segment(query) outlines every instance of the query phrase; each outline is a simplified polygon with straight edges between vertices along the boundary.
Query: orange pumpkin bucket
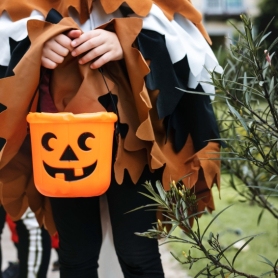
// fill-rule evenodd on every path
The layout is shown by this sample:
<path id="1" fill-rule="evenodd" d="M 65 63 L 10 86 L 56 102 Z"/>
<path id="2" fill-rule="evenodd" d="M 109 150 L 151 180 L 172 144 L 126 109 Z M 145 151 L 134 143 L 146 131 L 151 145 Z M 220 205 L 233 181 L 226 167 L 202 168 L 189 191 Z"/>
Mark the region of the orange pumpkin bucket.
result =
<path id="1" fill-rule="evenodd" d="M 117 115 L 111 112 L 99 112 L 95 113 L 74 114 L 70 113 L 30 113 L 26 116 L 30 126 L 34 177 L 34 181 L 37 188 L 40 193 L 46 196 L 55 197 L 81 197 L 98 196 L 104 193 L 108 189 L 111 179 L 112 147 L 114 128 L 114 124 L 117 120 Z"/>

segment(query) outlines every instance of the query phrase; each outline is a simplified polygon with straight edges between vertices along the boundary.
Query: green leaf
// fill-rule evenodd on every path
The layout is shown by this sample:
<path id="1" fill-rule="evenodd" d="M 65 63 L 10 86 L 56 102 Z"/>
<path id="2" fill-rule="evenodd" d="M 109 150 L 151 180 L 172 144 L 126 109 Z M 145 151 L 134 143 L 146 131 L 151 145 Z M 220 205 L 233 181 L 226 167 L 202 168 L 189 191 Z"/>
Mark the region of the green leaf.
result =
<path id="1" fill-rule="evenodd" d="M 268 259 L 265 257 L 261 255 L 258 255 L 262 258 L 263 258 L 264 261 L 262 262 L 265 263 L 270 266 L 274 268 L 275 267 L 273 263 Z"/>
<path id="2" fill-rule="evenodd" d="M 249 133 L 249 129 L 247 125 L 243 119 L 240 115 L 235 109 L 229 102 L 227 99 L 226 101 L 230 110 L 240 122 L 243 128 Z"/>
<path id="3" fill-rule="evenodd" d="M 220 255 L 224 254 L 226 251 L 232 247 L 233 247 L 233 245 L 242 240 L 248 238 L 250 239 L 251 236 L 252 239 L 250 240 L 253 240 L 253 238 L 260 235 L 260 234 L 257 235 L 247 236 L 239 239 L 233 242 L 226 247 L 222 249 L 222 251 L 218 254 Z"/>
<path id="4" fill-rule="evenodd" d="M 262 278 L 264 276 L 268 276 L 272 277 L 269 275 L 273 274 L 273 270 L 266 272 L 261 274 Z"/>
<path id="5" fill-rule="evenodd" d="M 225 208 L 218 213 L 213 218 L 209 223 L 205 229 L 201 237 L 201 241 L 202 241 L 204 236 L 209 228 L 216 219 L 226 210 L 232 206 L 234 205 L 232 203 L 231 205 Z"/>
<path id="6" fill-rule="evenodd" d="M 156 183 L 156 187 L 160 196 L 162 200 L 164 200 L 167 205 L 169 205 L 167 198 L 167 196 L 166 192 L 163 187 L 160 181 L 157 181 Z"/>
<path id="7" fill-rule="evenodd" d="M 265 210 L 266 209 L 262 209 L 262 211 L 260 213 L 258 217 L 257 224 L 258 226 L 260 224 L 263 214 Z"/>
<path id="8" fill-rule="evenodd" d="M 195 278 L 200 277 L 200 275 L 203 275 L 205 270 L 209 270 L 209 266 L 207 264 L 207 266 L 199 271 L 194 277 Z"/>
<path id="9" fill-rule="evenodd" d="M 232 266 L 234 266 L 235 261 L 237 257 L 246 245 L 254 239 L 254 237 L 251 237 L 246 243 L 241 246 L 241 247 L 236 253 L 232 260 Z"/>
<path id="10" fill-rule="evenodd" d="M 263 36 L 258 44 L 259 47 L 263 41 L 272 33 L 270 32 L 269 32 Z"/>
<path id="11" fill-rule="evenodd" d="M 171 229 L 168 233 L 167 238 L 170 236 L 179 225 L 179 223 L 175 224 L 175 225 L 172 223 Z"/>
<path id="12" fill-rule="evenodd" d="M 278 175 L 272 175 L 270 179 L 268 180 L 270 181 L 274 180 L 277 176 Z"/>
<path id="13" fill-rule="evenodd" d="M 276 45 L 278 41 L 278 37 L 277 37 L 268 48 L 269 53 L 275 45 L 276 47 Z"/>

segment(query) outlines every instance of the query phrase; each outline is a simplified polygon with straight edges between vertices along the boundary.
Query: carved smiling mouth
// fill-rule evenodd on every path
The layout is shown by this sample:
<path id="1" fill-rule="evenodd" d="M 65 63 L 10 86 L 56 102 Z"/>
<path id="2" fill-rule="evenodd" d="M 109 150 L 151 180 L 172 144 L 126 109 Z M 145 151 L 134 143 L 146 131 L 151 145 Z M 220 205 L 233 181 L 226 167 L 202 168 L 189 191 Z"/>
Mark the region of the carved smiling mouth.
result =
<path id="1" fill-rule="evenodd" d="M 83 167 L 81 170 L 82 175 L 75 175 L 75 169 L 73 168 L 70 169 L 66 168 L 55 168 L 50 166 L 46 163 L 43 160 L 43 164 L 46 171 L 51 177 L 56 178 L 59 176 L 64 178 L 65 181 L 76 181 L 87 177 L 91 175 L 94 171 L 96 167 L 97 163 L 97 161 L 91 165 L 86 167 Z"/>

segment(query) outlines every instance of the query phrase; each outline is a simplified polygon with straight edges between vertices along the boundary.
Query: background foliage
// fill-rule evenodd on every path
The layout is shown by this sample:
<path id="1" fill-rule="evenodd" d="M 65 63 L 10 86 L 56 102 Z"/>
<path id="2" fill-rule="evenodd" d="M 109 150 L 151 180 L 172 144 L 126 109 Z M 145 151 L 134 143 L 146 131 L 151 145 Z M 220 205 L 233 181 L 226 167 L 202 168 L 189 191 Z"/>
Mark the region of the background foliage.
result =
<path id="1" fill-rule="evenodd" d="M 262 32 L 267 26 L 270 20 L 273 19 L 273 20 L 270 24 L 269 30 L 271 30 L 271 34 L 269 36 L 265 41 L 266 45 L 270 45 L 278 36 L 278 5 L 277 0 L 262 0 L 259 2 L 259 6 L 260 14 L 255 18 L 254 19 L 254 25 L 255 25 L 258 32 Z M 277 45 L 276 48 L 277 50 Z"/>
<path id="2" fill-rule="evenodd" d="M 158 220 L 156 227 L 139 235 L 156 238 L 163 238 L 171 244 L 177 243 L 182 249 L 172 255 L 188 268 L 194 270 L 194 277 L 243 277 L 256 278 L 265 276 L 270 277 L 278 277 L 278 257 L 276 253 L 269 253 L 262 247 L 277 244 L 277 231 L 276 227 L 278 218 L 277 199 L 278 189 L 277 185 L 278 167 L 278 83 L 277 58 L 274 51 L 278 44 L 278 38 L 268 41 L 270 24 L 254 38 L 253 22 L 247 17 L 242 14 L 243 31 L 234 26 L 238 36 L 237 41 L 231 42 L 228 56 L 224 72 L 220 75 L 211 71 L 212 83 L 217 91 L 217 97 L 215 101 L 216 113 L 218 117 L 221 134 L 221 139 L 226 145 L 221 154 L 223 170 L 227 178 L 229 187 L 240 197 L 232 201 L 240 204 L 217 211 L 209 221 L 203 221 L 205 215 L 200 220 L 195 209 L 198 201 L 193 193 L 180 183 L 172 182 L 170 192 L 165 192 L 161 185 L 157 183 L 158 194 L 146 183 L 146 187 L 149 191 L 148 197 L 155 202 L 149 206 L 158 205 L 167 220 L 162 222 Z M 236 227 L 250 219 L 249 226 L 243 225 L 247 233 L 238 234 L 241 238 L 232 238 L 223 225 L 216 225 L 228 221 Z M 266 241 L 259 250 L 254 248 L 255 255 L 244 257 L 244 250 L 248 246 L 254 246 L 260 239 Z M 261 222 L 264 236 L 254 234 Z M 194 223 L 193 229 L 189 224 L 189 218 L 194 218 Z M 259 268 L 250 270 L 249 264 Z M 227 219 L 225 216 L 228 211 L 232 212 Z M 242 243 L 235 251 L 235 244 Z M 171 223 L 171 231 L 165 228 Z M 193 213 L 188 216 L 188 210 Z M 231 229 L 235 234 L 237 229 Z M 265 224 L 271 221 L 271 225 Z"/>

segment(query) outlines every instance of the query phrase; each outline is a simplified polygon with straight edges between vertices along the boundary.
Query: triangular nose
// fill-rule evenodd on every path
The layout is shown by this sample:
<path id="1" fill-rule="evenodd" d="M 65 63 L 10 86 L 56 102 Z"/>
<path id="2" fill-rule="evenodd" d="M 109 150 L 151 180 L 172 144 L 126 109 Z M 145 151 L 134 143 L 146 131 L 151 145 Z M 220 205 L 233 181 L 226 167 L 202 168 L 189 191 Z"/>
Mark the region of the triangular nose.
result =
<path id="1" fill-rule="evenodd" d="M 65 150 L 60 159 L 60 161 L 65 161 L 78 160 L 78 159 L 71 147 L 68 145 Z"/>

